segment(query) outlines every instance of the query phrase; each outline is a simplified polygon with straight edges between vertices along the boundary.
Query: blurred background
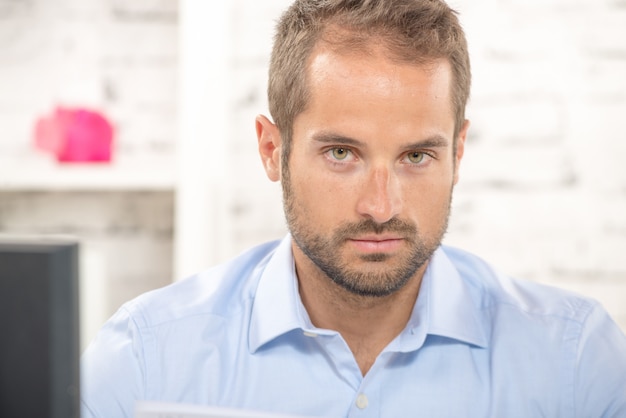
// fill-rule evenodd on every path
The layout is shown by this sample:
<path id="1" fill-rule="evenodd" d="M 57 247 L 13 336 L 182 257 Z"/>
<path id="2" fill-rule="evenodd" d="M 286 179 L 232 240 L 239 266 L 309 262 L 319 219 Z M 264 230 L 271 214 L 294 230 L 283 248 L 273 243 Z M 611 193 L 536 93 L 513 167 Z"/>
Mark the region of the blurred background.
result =
<path id="1" fill-rule="evenodd" d="M 220 262 L 255 244 L 283 237 L 285 230 L 279 185 L 267 181 L 257 155 L 254 116 L 266 112 L 266 74 L 274 22 L 290 0 L 208 2 L 203 0 L 0 0 L 0 235 L 46 234 L 75 236 L 81 241 L 81 324 L 83 348 L 103 322 L 126 300 Z M 469 40 L 474 76 L 472 95 L 467 114 L 472 123 L 446 243 L 479 254 L 507 274 L 577 291 L 599 300 L 626 331 L 626 119 L 626 0 L 454 0 L 449 3 L 459 11 Z M 55 116 L 57 109 L 89 110 L 105 118 L 113 128 L 110 161 L 58 161 L 58 147 L 45 149 L 35 139 L 39 120 Z"/>

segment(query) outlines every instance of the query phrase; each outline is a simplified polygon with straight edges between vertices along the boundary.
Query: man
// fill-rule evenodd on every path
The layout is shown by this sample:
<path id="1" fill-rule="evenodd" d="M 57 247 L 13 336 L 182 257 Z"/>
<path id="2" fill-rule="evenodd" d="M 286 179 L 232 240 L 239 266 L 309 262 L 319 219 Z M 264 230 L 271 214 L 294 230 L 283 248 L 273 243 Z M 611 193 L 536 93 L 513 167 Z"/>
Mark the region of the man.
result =
<path id="1" fill-rule="evenodd" d="M 562 291 L 501 276 L 483 261 L 466 252 L 441 246 L 469 126 L 463 114 L 469 93 L 470 71 L 465 37 L 454 12 L 440 0 L 297 0 L 280 19 L 272 56 L 269 85 L 270 119 L 259 115 L 256 125 L 260 155 L 269 179 L 282 182 L 285 212 L 290 232 L 282 241 L 264 244 L 197 276 L 147 294 L 125 305 L 105 326 L 83 357 L 83 415 L 104 417 L 131 416 L 136 400 L 159 400 L 325 417 L 626 417 L 626 338 L 597 303 Z"/>

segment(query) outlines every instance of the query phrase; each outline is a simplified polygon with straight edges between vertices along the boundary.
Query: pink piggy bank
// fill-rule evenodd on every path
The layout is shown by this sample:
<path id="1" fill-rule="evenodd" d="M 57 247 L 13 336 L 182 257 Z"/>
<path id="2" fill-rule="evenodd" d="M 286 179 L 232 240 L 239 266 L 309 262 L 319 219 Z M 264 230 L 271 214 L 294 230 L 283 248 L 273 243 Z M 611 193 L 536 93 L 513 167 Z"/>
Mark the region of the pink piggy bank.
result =
<path id="1" fill-rule="evenodd" d="M 112 154 L 113 128 L 110 122 L 101 114 L 95 111 L 80 108 L 76 109 L 57 107 L 52 114 L 41 118 L 37 121 L 35 129 L 35 145 L 39 148 L 54 154 L 59 162 L 110 162 Z"/>

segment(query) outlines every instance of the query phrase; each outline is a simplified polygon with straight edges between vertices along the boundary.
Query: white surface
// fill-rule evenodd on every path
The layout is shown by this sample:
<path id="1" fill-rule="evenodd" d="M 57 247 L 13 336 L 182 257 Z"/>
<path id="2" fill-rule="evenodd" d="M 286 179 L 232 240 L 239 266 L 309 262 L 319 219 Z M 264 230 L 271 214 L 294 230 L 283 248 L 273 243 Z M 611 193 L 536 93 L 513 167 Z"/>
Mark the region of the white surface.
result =
<path id="1" fill-rule="evenodd" d="M 223 408 L 204 406 L 183 404 L 152 402 L 138 402 L 135 412 L 135 418 L 306 418 L 303 416 L 287 415 L 279 414 L 272 414 L 250 411 Z"/>
<path id="2" fill-rule="evenodd" d="M 228 213 L 230 206 L 230 188 L 222 186 L 228 182 L 232 158 L 228 153 L 230 113 L 230 78 L 231 2 L 210 2 L 203 0 L 182 0 L 180 4 L 179 16 L 180 38 L 180 77 L 178 159 L 180 169 L 176 189 L 174 276 L 178 278 L 185 277 L 215 263 L 231 252 L 230 217 Z"/>
<path id="3" fill-rule="evenodd" d="M 108 298 L 106 283 L 108 275 L 108 270 L 105 258 L 101 252 L 95 251 L 88 246 L 81 244 L 80 252 L 79 275 L 80 309 L 79 313 L 80 323 L 80 351 L 83 352 L 102 326 L 110 314 L 107 310 L 106 302 Z"/>
<path id="4" fill-rule="evenodd" d="M 121 190 L 173 190 L 176 181 L 175 160 L 172 156 L 117 157 L 110 163 L 58 163 L 52 155 L 38 154 L 34 154 L 23 158 L 0 158 L 0 191 L 15 191 L 88 190 L 92 191 Z"/>

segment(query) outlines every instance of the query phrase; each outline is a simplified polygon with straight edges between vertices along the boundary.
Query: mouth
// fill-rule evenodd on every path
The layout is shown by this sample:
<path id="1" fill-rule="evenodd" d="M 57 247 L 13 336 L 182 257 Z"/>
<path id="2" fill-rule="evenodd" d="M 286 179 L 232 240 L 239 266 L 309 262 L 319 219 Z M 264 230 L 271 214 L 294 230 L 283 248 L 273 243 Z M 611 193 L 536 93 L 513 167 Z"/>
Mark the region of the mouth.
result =
<path id="1" fill-rule="evenodd" d="M 348 242 L 360 252 L 369 253 L 389 253 L 397 250 L 404 244 L 404 238 L 396 235 L 367 235 L 348 239 Z"/>

